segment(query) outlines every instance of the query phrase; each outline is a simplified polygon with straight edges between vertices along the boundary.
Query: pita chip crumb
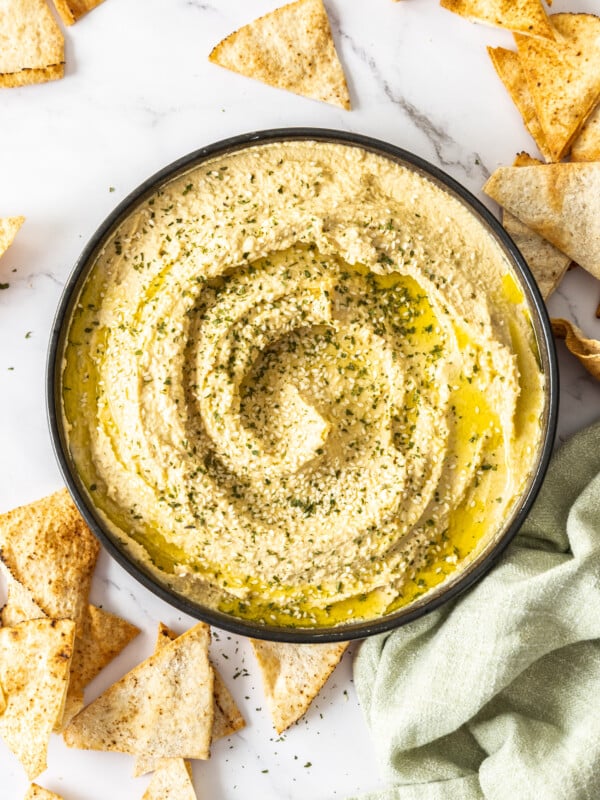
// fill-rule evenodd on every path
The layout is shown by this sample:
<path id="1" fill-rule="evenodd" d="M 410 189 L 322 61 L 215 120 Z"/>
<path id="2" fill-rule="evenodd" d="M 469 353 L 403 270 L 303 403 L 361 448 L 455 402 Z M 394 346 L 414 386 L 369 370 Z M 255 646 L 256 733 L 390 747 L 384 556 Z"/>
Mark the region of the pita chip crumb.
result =
<path id="1" fill-rule="evenodd" d="M 0 681 L 6 700 L 6 708 L 0 719 L 0 734 L 9 748 L 21 762 L 29 779 L 33 780 L 46 769 L 48 744 L 51 732 L 62 715 L 69 677 L 69 671 L 76 625 L 70 620 L 39 619 L 27 621 L 13 627 L 0 629 Z"/>
<path id="2" fill-rule="evenodd" d="M 213 715 L 213 673 L 208 657 L 210 630 L 206 624 L 200 623 L 165 645 L 114 684 L 76 716 L 64 730 L 63 735 L 68 746 L 86 749 L 122 752 L 154 758 L 194 758 L 205 759 L 209 757 Z"/>
<path id="3" fill-rule="evenodd" d="M 483 22 L 493 26 L 505 28 L 528 36 L 554 40 L 554 33 L 540 0 L 440 0 L 441 6 L 459 15 L 474 21 Z"/>
<path id="4" fill-rule="evenodd" d="M 596 379 L 600 381 L 600 341 L 586 338 L 582 331 L 575 325 L 567 320 L 559 318 L 553 318 L 551 321 L 553 333 L 558 339 L 563 339 L 567 348 L 579 361 L 586 370 Z"/>
<path id="5" fill-rule="evenodd" d="M 322 0 L 298 0 L 279 8 L 232 33 L 215 47 L 209 55 L 209 60 L 223 67 L 278 88 L 284 89 L 307 97 L 350 109 L 350 99 L 344 73 L 336 52 L 327 15 Z"/>
<path id="6" fill-rule="evenodd" d="M 251 639 L 251 643 L 261 671 L 266 700 L 277 732 L 281 733 L 304 714 L 340 660 L 348 645 L 347 642 L 327 644 L 294 644 Z"/>
<path id="7" fill-rule="evenodd" d="M 0 87 L 17 87 L 62 78 L 64 73 L 64 41 L 62 33 L 45 0 L 1 0 L 0 5 Z"/>

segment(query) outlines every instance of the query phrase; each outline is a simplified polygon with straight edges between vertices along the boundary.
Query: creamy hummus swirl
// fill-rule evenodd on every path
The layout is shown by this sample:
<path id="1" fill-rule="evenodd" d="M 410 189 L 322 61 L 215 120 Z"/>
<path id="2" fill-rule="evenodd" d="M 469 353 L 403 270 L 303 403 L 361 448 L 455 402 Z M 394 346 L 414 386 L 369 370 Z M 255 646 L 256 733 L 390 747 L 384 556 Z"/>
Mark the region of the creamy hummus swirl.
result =
<path id="1" fill-rule="evenodd" d="M 143 204 L 114 233 L 89 275 L 71 324 L 65 355 L 63 395 L 71 452 L 94 501 L 111 528 L 180 591 L 238 615 L 285 624 L 316 625 L 375 616 L 407 602 L 440 581 L 500 530 L 532 470 L 538 441 L 544 387 L 525 301 L 498 246 L 466 208 L 426 178 L 385 158 L 352 147 L 298 141 L 254 147 L 207 163 L 165 186 Z"/>

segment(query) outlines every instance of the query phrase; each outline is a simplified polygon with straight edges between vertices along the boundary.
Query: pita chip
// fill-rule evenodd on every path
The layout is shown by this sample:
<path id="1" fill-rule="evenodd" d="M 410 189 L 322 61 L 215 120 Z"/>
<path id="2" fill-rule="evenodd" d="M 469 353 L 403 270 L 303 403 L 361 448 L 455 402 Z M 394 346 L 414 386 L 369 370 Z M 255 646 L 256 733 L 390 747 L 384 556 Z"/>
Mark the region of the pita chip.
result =
<path id="1" fill-rule="evenodd" d="M 483 22 L 491 25 L 508 29 L 528 36 L 554 40 L 554 33 L 540 0 L 440 0 L 441 6 L 459 15 L 474 21 Z"/>
<path id="2" fill-rule="evenodd" d="M 83 686 L 87 686 L 140 632 L 139 628 L 114 614 L 90 604 L 84 620 L 78 646 L 77 640 L 73 656 L 73 664 Z"/>
<path id="3" fill-rule="evenodd" d="M 31 619 L 45 618 L 47 616 L 35 602 L 30 591 L 20 583 L 12 577 L 5 567 L 3 570 L 5 574 L 7 582 L 8 596 L 7 602 L 0 612 L 0 618 L 3 627 L 11 627 L 21 622 Z"/>
<path id="4" fill-rule="evenodd" d="M 6 709 L 0 717 L 0 735 L 22 764 L 29 779 L 33 779 L 46 769 L 47 748 L 51 732 L 56 723 L 61 717 L 69 678 L 69 668 L 72 655 L 75 627 L 71 620 L 38 619 L 27 621 L 13 627 L 0 629 L 0 681 L 6 700 Z"/>
<path id="5" fill-rule="evenodd" d="M 600 162 L 567 163 L 517 167 L 501 167 L 494 172 L 483 188 L 486 193 L 530 228 L 553 244 L 558 249 L 596 277 L 600 278 Z"/>
<path id="6" fill-rule="evenodd" d="M 62 78 L 64 73 L 64 41 L 62 33 L 45 0 L 0 0 L 0 87 L 15 87 Z"/>
<path id="7" fill-rule="evenodd" d="M 213 715 L 213 672 L 208 659 L 210 628 L 201 622 L 182 635 L 168 643 L 110 687 L 72 720 L 63 733 L 67 746 L 96 750 L 116 751 L 155 758 L 172 757 L 205 759 L 209 757 Z"/>
<path id="8" fill-rule="evenodd" d="M 233 697 L 224 682 L 219 672 L 213 667 L 215 675 L 214 692 L 214 719 L 212 736 L 214 741 L 215 740 L 228 736 L 245 727 L 245 721 Z"/>
<path id="9" fill-rule="evenodd" d="M 191 777 L 191 768 L 181 759 L 165 759 L 155 772 L 142 800 L 197 800 Z"/>
<path id="10" fill-rule="evenodd" d="M 89 604 L 87 611 L 76 630 L 73 658 L 71 662 L 69 685 L 66 698 L 64 716 L 58 729 L 65 725 L 83 706 L 84 689 L 99 673 L 140 632 L 137 627 L 115 615 Z M 9 627 L 29 619 L 39 619 L 47 616 L 35 602 L 30 591 L 7 573 L 8 599 L 1 612 L 2 626 Z"/>
<path id="11" fill-rule="evenodd" d="M 83 707 L 84 688 L 141 632 L 136 626 L 118 616 L 90 604 L 76 636 L 72 661 L 70 683 L 65 704 L 65 709 L 61 725 L 61 730 Z"/>
<path id="12" fill-rule="evenodd" d="M 87 600 L 94 568 L 99 550 L 99 545 L 77 510 L 66 488 L 31 504 L 17 508 L 0 516 L 0 558 L 8 575 L 9 599 L 2 612 L 2 621 L 4 625 L 44 616 L 54 619 L 73 619 L 80 633 L 88 608 Z M 66 706 L 72 710 L 83 706 L 83 690 L 75 680 L 70 684 Z"/>
<path id="13" fill-rule="evenodd" d="M 582 128 L 574 142 L 571 151 L 571 161 L 600 161 L 600 104 L 592 113 Z"/>
<path id="14" fill-rule="evenodd" d="M 294 644 L 250 639 L 261 671 L 266 700 L 277 732 L 281 733 L 301 717 L 306 711 L 340 660 L 348 644 L 347 642 L 327 644 Z"/>
<path id="15" fill-rule="evenodd" d="M 56 9 L 65 25 L 69 26 L 73 24 L 80 18 L 100 4 L 104 0 L 53 0 Z"/>
<path id="16" fill-rule="evenodd" d="M 568 269 L 571 259 L 556 248 L 544 238 L 532 230 L 509 212 L 503 209 L 502 216 L 502 222 L 505 229 L 513 239 L 526 261 L 537 283 L 543 298 L 547 299 L 557 286 Z M 529 166 L 542 163 L 526 153 L 519 153 L 512 166 Z"/>
<path id="17" fill-rule="evenodd" d="M 214 706 L 212 738 L 214 740 L 233 734 L 245 726 L 245 721 L 233 697 L 224 682 L 220 674 L 211 662 L 214 675 Z M 167 642 L 177 638 L 177 634 L 160 622 L 156 646 L 157 650 Z"/>
<path id="18" fill-rule="evenodd" d="M 0 516 L 0 557 L 11 576 L 30 592 L 31 598 L 46 615 L 54 619 L 69 619 L 80 622 L 87 610 L 87 600 L 93 571 L 99 551 L 99 544 L 83 520 L 65 488 L 49 496 L 28 505 L 17 508 Z"/>
<path id="19" fill-rule="evenodd" d="M 327 15 L 322 0 L 297 0 L 270 13 L 241 28 L 219 43 L 210 53 L 209 60 L 223 67 L 279 88 L 350 110 L 350 100 L 344 73 L 336 53 Z"/>
<path id="20" fill-rule="evenodd" d="M 556 318 L 551 320 L 552 328 L 554 335 L 560 339 L 564 339 L 567 349 L 574 355 L 575 355 L 582 365 L 590 374 L 598 380 L 600 380 L 600 341 L 586 338 L 583 333 L 576 325 L 565 319 Z"/>
<path id="21" fill-rule="evenodd" d="M 513 166 L 517 167 L 522 166 L 532 166 L 541 165 L 545 162 L 543 162 L 524 151 L 520 151 L 515 157 L 513 162 Z"/>
<path id="22" fill-rule="evenodd" d="M 16 217 L 0 218 L 0 257 L 5 252 L 12 243 L 18 231 L 25 220 L 25 217 L 21 216 Z"/>
<path id="23" fill-rule="evenodd" d="M 46 789 L 41 787 L 36 784 L 32 784 L 25 796 L 24 800 L 63 800 L 62 797 Z"/>
<path id="24" fill-rule="evenodd" d="M 543 41 L 519 35 L 515 36 L 522 67 L 553 162 L 559 161 L 568 151 L 573 141 L 600 98 L 600 18 L 590 14 L 556 14 L 549 17 L 559 35 L 557 42 Z"/>
<path id="25" fill-rule="evenodd" d="M 504 84 L 523 119 L 524 124 L 536 143 L 537 147 L 547 160 L 551 160 L 551 154 L 548 148 L 543 131 L 538 119 L 534 103 L 522 70 L 518 53 L 501 47 L 487 47 L 488 52 L 497 73 Z"/>
<path id="26" fill-rule="evenodd" d="M 3 627 L 11 627 L 28 620 L 39 619 L 47 619 L 48 617 L 35 602 L 30 591 L 11 576 L 4 567 L 8 589 L 8 600 L 1 612 L 1 622 Z M 75 653 L 76 653 L 80 642 L 79 630 L 76 628 L 74 648 L 74 655 L 71 661 L 69 682 L 64 707 L 64 715 L 72 716 L 83 707 L 83 687 L 74 674 Z M 56 723 L 55 730 L 59 731 L 64 723 L 64 718 Z"/>
<path id="27" fill-rule="evenodd" d="M 546 300 L 558 286 L 569 267 L 571 259 L 556 248 L 549 242 L 508 212 L 504 211 L 502 221 L 504 227 L 520 250 L 532 273 L 540 290 L 542 297 Z"/>
<path id="28" fill-rule="evenodd" d="M 569 267 L 572 260 L 549 242 L 507 211 L 503 211 L 502 222 L 505 229 L 516 244 L 528 265 L 545 300 L 549 297 L 559 284 Z"/>
<path id="29" fill-rule="evenodd" d="M 245 721 L 234 699 L 217 670 L 211 662 L 214 675 L 214 698 L 212 740 L 216 740 L 234 733 L 245 726 Z M 157 769 L 163 760 L 157 760 L 142 754 L 136 761 L 134 772 L 136 777 Z M 155 652 L 169 642 L 177 638 L 177 634 L 161 622 L 159 624 Z"/>

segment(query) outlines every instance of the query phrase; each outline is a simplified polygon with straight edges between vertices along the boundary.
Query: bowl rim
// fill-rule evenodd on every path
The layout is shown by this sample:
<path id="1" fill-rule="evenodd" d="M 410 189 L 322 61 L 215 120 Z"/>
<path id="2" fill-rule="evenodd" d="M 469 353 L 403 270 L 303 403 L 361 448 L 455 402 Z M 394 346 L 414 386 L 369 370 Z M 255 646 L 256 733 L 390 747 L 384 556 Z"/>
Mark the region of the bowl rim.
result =
<path id="1" fill-rule="evenodd" d="M 286 127 L 255 131 L 224 139 L 200 148 L 175 160 L 150 176 L 129 193 L 108 215 L 89 239 L 67 280 L 53 320 L 46 361 L 46 409 L 53 450 L 66 485 L 80 513 L 92 531 L 114 559 L 141 584 L 170 605 L 191 616 L 234 634 L 280 642 L 313 643 L 348 641 L 387 632 L 428 614 L 469 589 L 495 565 L 521 527 L 539 491 L 551 457 L 557 424 L 559 395 L 557 359 L 548 313 L 534 278 L 517 246 L 493 214 L 467 189 L 441 169 L 403 148 L 363 134 L 324 128 L 302 127 Z M 92 504 L 88 502 L 76 469 L 70 460 L 62 419 L 61 398 L 62 350 L 74 304 L 99 251 L 111 232 L 141 203 L 164 183 L 214 157 L 259 145 L 299 140 L 331 143 L 360 148 L 408 166 L 457 198 L 494 237 L 526 288 L 545 381 L 545 409 L 538 458 L 527 487 L 511 515 L 511 522 L 464 570 L 439 585 L 440 589 L 428 599 L 433 590 L 398 610 L 377 618 L 329 627 L 305 628 L 270 626 L 233 616 L 193 601 L 162 584 L 128 554 L 126 546 L 118 544 L 105 529 Z"/>

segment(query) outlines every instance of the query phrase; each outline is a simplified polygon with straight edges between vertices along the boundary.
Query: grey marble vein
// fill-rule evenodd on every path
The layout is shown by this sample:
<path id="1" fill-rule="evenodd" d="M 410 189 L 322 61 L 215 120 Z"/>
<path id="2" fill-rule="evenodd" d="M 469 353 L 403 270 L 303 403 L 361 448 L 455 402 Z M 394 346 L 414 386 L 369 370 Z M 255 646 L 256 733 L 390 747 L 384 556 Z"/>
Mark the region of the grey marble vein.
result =
<path id="1" fill-rule="evenodd" d="M 335 14 L 331 14 L 330 18 L 339 37 L 348 43 L 352 51 L 368 68 L 379 88 L 390 102 L 403 113 L 420 132 L 424 135 L 434 151 L 439 165 L 446 168 L 458 167 L 470 178 L 479 176 L 482 180 L 486 180 L 491 174 L 483 162 L 482 156 L 477 152 L 472 152 L 465 157 L 461 158 L 459 145 L 445 129 L 392 87 L 391 83 L 384 77 L 375 59 L 348 34 L 343 31 L 340 26 Z"/>
<path id="2" fill-rule="evenodd" d="M 154 625 L 156 621 L 156 615 L 152 613 L 153 612 L 143 606 L 140 598 L 135 592 L 125 588 L 120 581 L 106 576 L 97 576 L 98 580 L 106 587 L 111 589 L 118 594 L 123 593 L 133 605 L 142 614 L 144 618 L 148 620 Z"/>
<path id="3" fill-rule="evenodd" d="M 208 11 L 217 14 L 222 13 L 216 7 L 208 3 L 200 2 L 197 0 L 187 0 L 186 5 L 197 9 L 203 11 Z"/>
<path id="4" fill-rule="evenodd" d="M 16 273 L 8 273 L 6 277 L 2 279 L 9 283 L 11 289 L 24 286 L 27 288 L 33 288 L 34 283 L 41 278 L 47 279 L 61 289 L 64 287 L 65 281 L 58 278 L 50 272 L 31 272 L 24 275 Z"/>

